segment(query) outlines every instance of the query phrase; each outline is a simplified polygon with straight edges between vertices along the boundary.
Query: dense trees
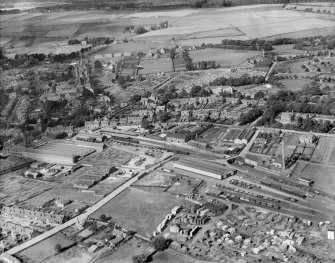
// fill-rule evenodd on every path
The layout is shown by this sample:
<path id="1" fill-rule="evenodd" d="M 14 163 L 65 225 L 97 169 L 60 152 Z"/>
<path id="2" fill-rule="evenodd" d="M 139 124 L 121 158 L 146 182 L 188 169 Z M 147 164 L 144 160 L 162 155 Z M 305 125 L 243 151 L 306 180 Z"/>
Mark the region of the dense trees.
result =
<path id="1" fill-rule="evenodd" d="M 236 78 L 231 77 L 229 78 L 223 77 L 216 79 L 208 85 L 213 86 L 227 86 L 225 85 L 232 86 L 241 86 L 255 84 L 260 84 L 264 83 L 265 79 L 265 77 L 260 75 L 258 76 L 250 76 L 246 74 Z"/>
<path id="2" fill-rule="evenodd" d="M 239 119 L 240 124 L 243 125 L 250 123 L 251 123 L 261 116 L 262 116 L 263 111 L 262 109 L 257 107 L 257 108 L 252 109 L 248 111 L 248 112 L 241 115 Z"/>
<path id="3" fill-rule="evenodd" d="M 167 249 L 169 245 L 169 241 L 165 239 L 165 238 L 161 236 L 159 236 L 155 237 L 152 241 L 152 243 L 155 249 L 159 251 L 161 251 Z"/>

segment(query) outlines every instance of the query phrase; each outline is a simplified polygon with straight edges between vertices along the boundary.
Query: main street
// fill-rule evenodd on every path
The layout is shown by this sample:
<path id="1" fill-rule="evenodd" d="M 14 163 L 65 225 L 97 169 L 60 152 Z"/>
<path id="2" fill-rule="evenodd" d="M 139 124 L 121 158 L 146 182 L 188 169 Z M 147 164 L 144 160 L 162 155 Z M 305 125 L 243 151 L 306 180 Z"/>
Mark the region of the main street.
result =
<path id="1" fill-rule="evenodd" d="M 141 172 L 127 181 L 105 197 L 89 208 L 82 214 L 58 226 L 57 226 L 50 230 L 22 244 L 11 249 L 6 252 L 7 254 L 12 255 L 16 254 L 54 235 L 58 232 L 63 230 L 79 221 L 81 221 L 89 216 L 110 201 L 118 195 L 129 187 L 138 180 L 146 173 L 150 172 L 157 168 L 161 165 L 170 160 L 173 156 L 168 157 L 168 158 Z M 1 254 L 0 257 L 1 260 Z"/>

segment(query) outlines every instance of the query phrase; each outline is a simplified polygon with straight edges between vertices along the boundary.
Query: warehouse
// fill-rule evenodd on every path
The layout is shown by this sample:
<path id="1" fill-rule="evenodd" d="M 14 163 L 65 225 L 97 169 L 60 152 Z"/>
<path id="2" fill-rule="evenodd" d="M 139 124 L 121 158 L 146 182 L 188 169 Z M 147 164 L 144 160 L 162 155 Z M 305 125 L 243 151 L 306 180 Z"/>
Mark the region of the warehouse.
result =
<path id="1" fill-rule="evenodd" d="M 32 149 L 34 148 L 28 148 L 20 146 L 15 146 L 10 149 L 10 154 L 16 156 L 20 156 L 41 162 L 57 164 L 70 165 L 74 165 L 80 158 L 88 155 L 96 151 L 93 147 L 82 147 L 69 142 L 70 143 L 64 142 L 52 142 L 44 145 L 38 148 Z"/>
<path id="2" fill-rule="evenodd" d="M 227 167 L 217 163 L 201 160 L 200 159 L 184 158 L 173 164 L 174 168 L 199 174 L 221 180 L 226 178 L 235 174 L 235 171 Z"/>

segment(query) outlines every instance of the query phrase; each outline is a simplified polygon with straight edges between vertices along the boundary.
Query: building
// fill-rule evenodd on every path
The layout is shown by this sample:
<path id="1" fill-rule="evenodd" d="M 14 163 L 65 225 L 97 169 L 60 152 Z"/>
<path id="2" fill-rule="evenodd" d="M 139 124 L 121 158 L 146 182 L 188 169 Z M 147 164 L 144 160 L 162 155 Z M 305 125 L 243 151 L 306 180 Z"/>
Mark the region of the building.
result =
<path id="1" fill-rule="evenodd" d="M 188 134 L 174 133 L 170 133 L 165 137 L 167 142 L 183 144 L 186 144 L 191 138 L 192 137 Z"/>
<path id="2" fill-rule="evenodd" d="M 329 240 L 334 240 L 335 238 L 335 231 L 333 230 L 328 230 L 327 232 L 327 236 Z"/>
<path id="3" fill-rule="evenodd" d="M 303 144 L 313 144 L 315 143 L 317 138 L 316 137 L 313 133 L 310 133 L 302 135 L 299 139 L 299 142 Z"/>
<path id="4" fill-rule="evenodd" d="M 259 160 L 257 156 L 253 155 L 246 155 L 244 159 L 244 162 L 247 164 L 254 166 L 258 166 L 258 162 Z"/>
<path id="5" fill-rule="evenodd" d="M 255 133 L 255 131 L 251 129 L 252 130 L 244 129 L 240 134 L 234 141 L 235 144 L 246 144 L 251 140 Z"/>
<path id="6" fill-rule="evenodd" d="M 41 233 L 28 227 L 23 226 L 19 224 L 15 224 L 15 223 L 9 221 L 5 222 L 0 221 L 0 227 L 4 233 L 5 231 L 8 235 L 10 233 L 14 238 L 16 235 L 20 235 L 21 237 L 25 237 L 29 239 L 30 239 L 40 234 Z"/>
<path id="7" fill-rule="evenodd" d="M 284 124 L 288 124 L 292 122 L 294 119 L 294 113 L 290 112 L 282 112 L 280 117 L 280 121 Z"/>
<path id="8" fill-rule="evenodd" d="M 62 214 L 57 214 L 54 212 L 44 212 L 36 210 L 32 210 L 13 206 L 4 206 L 1 211 L 1 215 L 8 217 L 26 219 L 33 221 L 36 221 L 45 224 L 61 224 L 65 222 L 67 218 Z"/>
<path id="9" fill-rule="evenodd" d="M 184 158 L 173 164 L 173 167 L 178 169 L 187 171 L 191 172 L 210 177 L 221 180 L 233 175 L 237 172 L 225 166 L 217 163 L 206 161 L 198 159 L 186 158 Z"/>

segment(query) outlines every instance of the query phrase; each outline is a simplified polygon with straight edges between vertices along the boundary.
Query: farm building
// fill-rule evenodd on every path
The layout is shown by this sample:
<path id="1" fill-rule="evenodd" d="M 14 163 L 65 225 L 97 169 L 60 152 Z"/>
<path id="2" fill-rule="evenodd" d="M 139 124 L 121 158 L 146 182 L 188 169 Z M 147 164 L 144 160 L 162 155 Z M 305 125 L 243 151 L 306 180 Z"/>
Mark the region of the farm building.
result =
<path id="1" fill-rule="evenodd" d="M 224 166 L 219 164 L 197 159 L 185 158 L 181 160 L 180 160 L 173 165 L 175 169 L 176 168 L 182 170 L 191 172 L 221 180 L 226 178 L 235 174 L 235 171 L 232 170 L 227 167 Z"/>

